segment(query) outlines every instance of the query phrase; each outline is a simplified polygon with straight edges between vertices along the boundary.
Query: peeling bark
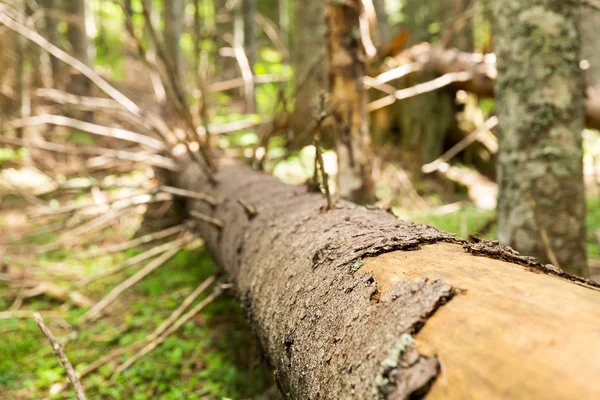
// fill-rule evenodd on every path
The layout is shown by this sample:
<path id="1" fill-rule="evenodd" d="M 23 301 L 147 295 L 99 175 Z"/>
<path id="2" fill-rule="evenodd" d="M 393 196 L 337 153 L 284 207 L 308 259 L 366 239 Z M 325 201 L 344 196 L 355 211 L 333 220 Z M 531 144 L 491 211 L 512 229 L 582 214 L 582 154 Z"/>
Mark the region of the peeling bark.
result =
<path id="1" fill-rule="evenodd" d="M 365 208 L 342 200 L 332 211 L 323 211 L 326 202 L 323 196 L 304 187 L 285 185 L 275 179 L 244 166 L 233 165 L 220 168 L 211 191 L 219 201 L 215 207 L 191 200 L 187 207 L 224 221 L 223 229 L 199 221 L 197 227 L 218 263 L 229 276 L 277 379 L 278 385 L 285 397 L 296 399 L 398 399 L 421 398 L 434 388 L 439 398 L 466 398 L 452 395 L 469 389 L 468 383 L 444 384 L 445 376 L 459 375 L 472 364 L 444 355 L 442 361 L 429 346 L 437 343 L 429 332 L 424 343 L 421 333 L 439 313 L 454 312 L 453 304 L 469 304 L 472 289 L 475 293 L 490 289 L 477 287 L 478 275 L 472 268 L 479 268 L 486 279 L 490 272 L 514 278 L 522 289 L 503 288 L 500 292 L 511 301 L 533 304 L 522 316 L 496 302 L 494 308 L 477 309 L 469 305 L 469 315 L 445 322 L 447 328 L 434 331 L 442 340 L 448 334 L 448 345 L 460 348 L 453 355 L 472 348 L 482 352 L 474 362 L 494 369 L 501 377 L 522 360 L 515 357 L 504 364 L 496 360 L 506 351 L 520 351 L 521 340 L 490 346 L 495 336 L 474 331 L 455 337 L 454 333 L 463 324 L 479 321 L 489 314 L 518 318 L 558 310 L 543 301 L 531 302 L 525 289 L 530 283 L 544 292 L 559 285 L 562 294 L 574 293 L 581 301 L 569 306 L 580 311 L 564 315 L 566 319 L 577 318 L 600 303 L 600 292 L 545 275 L 543 269 L 531 274 L 526 266 L 471 255 L 462 249 L 464 241 L 429 226 L 403 222 L 385 211 Z M 498 389 L 496 398 L 526 398 L 533 393 L 543 399 L 548 381 L 557 368 L 570 368 L 564 359 L 555 361 L 537 353 L 542 346 L 556 352 L 557 347 L 551 344 L 553 335 L 561 336 L 561 356 L 574 363 L 589 362 L 589 357 L 579 357 L 586 345 L 593 354 L 600 342 L 563 335 L 563 329 L 579 329 L 570 319 L 561 328 L 542 334 L 536 352 L 523 353 L 524 359 L 535 358 L 536 376 L 524 383 L 524 396 L 510 396 L 520 390 L 517 386 L 505 391 Z M 206 190 L 210 185 L 196 165 L 186 164 L 176 178 L 177 186 L 198 191 Z M 573 393 L 600 394 L 599 384 L 578 385 Z M 436 246 L 448 246 L 457 254 L 444 253 L 434 261 Z M 538 340 L 538 332 L 527 330 L 533 337 L 524 336 L 522 340 Z M 600 363 L 588 366 L 591 372 L 600 369 Z M 501 386 L 503 382 L 487 375 L 489 380 Z M 256 210 L 250 217 L 244 204 Z M 547 370 L 538 366 L 539 361 L 548 364 Z M 485 390 L 493 390 L 494 384 L 486 383 Z M 591 320 L 600 318 L 596 313 Z"/>

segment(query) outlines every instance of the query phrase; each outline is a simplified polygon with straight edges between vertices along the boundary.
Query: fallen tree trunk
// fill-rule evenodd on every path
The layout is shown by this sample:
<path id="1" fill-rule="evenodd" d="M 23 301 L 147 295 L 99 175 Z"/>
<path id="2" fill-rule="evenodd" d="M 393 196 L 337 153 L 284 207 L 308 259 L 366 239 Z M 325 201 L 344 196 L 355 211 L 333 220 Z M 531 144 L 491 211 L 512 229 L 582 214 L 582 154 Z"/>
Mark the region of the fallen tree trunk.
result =
<path id="1" fill-rule="evenodd" d="M 339 202 L 334 210 L 322 211 L 326 199 L 304 187 L 286 185 L 244 166 L 233 165 L 220 168 L 211 191 L 220 200 L 216 208 L 193 200 L 187 207 L 224 223 L 222 228 L 211 222 L 198 222 L 198 228 L 218 263 L 230 277 L 275 374 L 279 386 L 285 397 L 300 399 L 356 399 L 453 398 L 518 399 L 543 398 L 564 399 L 600 397 L 600 290 L 592 282 L 566 275 L 553 267 L 543 266 L 490 242 L 466 243 L 433 227 L 402 222 L 388 213 Z M 179 187 L 204 192 L 211 185 L 195 165 L 187 165 L 177 177 Z"/>

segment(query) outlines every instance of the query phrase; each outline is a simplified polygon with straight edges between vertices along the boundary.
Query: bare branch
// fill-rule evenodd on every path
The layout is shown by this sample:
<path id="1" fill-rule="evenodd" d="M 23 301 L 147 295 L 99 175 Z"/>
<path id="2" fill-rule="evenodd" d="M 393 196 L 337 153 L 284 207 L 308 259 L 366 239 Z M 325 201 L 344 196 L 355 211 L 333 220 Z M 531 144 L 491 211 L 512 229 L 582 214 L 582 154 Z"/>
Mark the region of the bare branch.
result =
<path id="1" fill-rule="evenodd" d="M 174 171 L 178 170 L 177 166 L 172 159 L 159 155 L 142 151 L 138 152 L 134 152 L 96 147 L 80 147 L 50 142 L 39 139 L 22 139 L 14 137 L 0 136 L 0 143 L 11 144 L 17 146 L 26 147 L 74 155 L 96 155 L 121 160 L 138 162 Z"/>
<path id="2" fill-rule="evenodd" d="M 76 256 L 79 259 L 85 259 L 97 257 L 97 256 L 111 254 L 127 250 L 128 249 L 144 245 L 148 243 L 168 237 L 181 232 L 192 225 L 188 222 L 182 224 L 176 225 L 160 231 L 141 236 L 135 239 L 122 243 L 111 246 L 100 248 L 96 250 L 85 252 Z"/>
<path id="3" fill-rule="evenodd" d="M 195 192 L 183 189 L 167 186 L 160 186 L 157 190 L 177 196 L 185 197 L 205 202 L 213 206 L 217 206 L 217 199 L 209 195 L 203 193 Z"/>
<path id="4" fill-rule="evenodd" d="M 207 215 L 201 213 L 195 210 L 191 210 L 190 213 L 191 216 L 197 219 L 208 223 L 220 229 L 224 228 L 224 224 L 222 220 L 211 217 Z"/>
<path id="5" fill-rule="evenodd" d="M 147 340 L 150 342 L 156 339 L 169 329 L 178 319 L 193 302 L 210 286 L 214 283 L 216 279 L 214 275 L 212 275 L 206 279 L 191 293 L 169 317 L 148 336 Z"/>
<path id="6" fill-rule="evenodd" d="M 472 143 L 478 139 L 479 135 L 492 129 L 498 124 L 498 119 L 496 116 L 492 116 L 479 127 L 453 146 L 437 159 L 427 164 L 423 165 L 421 169 L 423 173 L 430 173 L 439 169 L 441 165 L 446 163 L 455 156 L 466 148 Z"/>
<path id="7" fill-rule="evenodd" d="M 109 305 L 119 296 L 124 292 L 136 284 L 171 258 L 179 251 L 179 248 L 175 248 L 165 252 L 159 257 L 154 260 L 135 274 L 117 286 L 82 317 L 82 321 L 92 321 L 98 319 L 105 308 Z"/>
<path id="8" fill-rule="evenodd" d="M 6 129 L 14 129 L 49 124 L 67 127 L 102 136 L 110 137 L 144 145 L 152 148 L 157 151 L 164 151 L 165 147 L 164 143 L 156 139 L 141 134 L 118 128 L 113 128 L 86 122 L 58 115 L 43 114 L 43 115 L 28 117 L 6 122 L 3 127 Z"/>
<path id="9" fill-rule="evenodd" d="M 141 110 L 136 104 L 107 82 L 88 66 L 82 62 L 63 51 L 49 42 L 43 37 L 34 31 L 21 24 L 8 16 L 6 6 L 0 3 L 0 22 L 12 30 L 18 33 L 41 47 L 49 53 L 72 67 L 89 79 L 108 95 L 129 111 L 137 115 L 141 114 Z"/>
<path id="10" fill-rule="evenodd" d="M 177 331 L 182 326 L 190 320 L 205 307 L 221 295 L 222 290 L 219 286 L 208 296 L 185 314 L 175 321 L 175 323 L 170 327 L 162 335 L 157 337 L 146 345 L 129 359 L 117 368 L 114 375 L 118 375 L 120 374 L 132 365 L 139 359 L 153 350 L 161 344 L 171 335 Z"/>
<path id="11" fill-rule="evenodd" d="M 367 111 L 371 112 L 392 104 L 396 101 L 416 96 L 428 92 L 436 90 L 456 82 L 462 82 L 470 80 L 472 77 L 472 73 L 468 72 L 451 72 L 429 81 L 414 86 L 409 88 L 398 90 L 395 93 L 372 102 L 367 105 Z"/>
<path id="12" fill-rule="evenodd" d="M 172 249 L 181 249 L 186 244 L 195 239 L 194 236 L 190 235 L 187 237 L 183 237 L 178 239 L 155 247 L 145 252 L 131 258 L 119 266 L 111 269 L 105 270 L 86 279 L 78 283 L 75 287 L 79 288 L 88 285 L 93 282 L 121 272 L 133 266 L 154 256 L 165 252 Z"/>
<path id="13" fill-rule="evenodd" d="M 96 97 L 81 96 L 55 89 L 49 88 L 39 88 L 32 93 L 38 98 L 50 100 L 56 103 L 67 105 L 80 105 L 85 107 L 97 109 L 118 110 L 122 109 L 119 103 L 112 99 Z"/>
<path id="14" fill-rule="evenodd" d="M 47 337 L 51 344 L 54 352 L 58 357 L 66 372 L 69 380 L 73 386 L 77 400 L 85 400 L 87 399 L 82 386 L 72 365 L 66 355 L 62 346 L 57 342 L 49 328 L 46 326 L 40 313 L 36 312 L 33 315 L 36 322 L 40 328 L 43 334 Z"/>

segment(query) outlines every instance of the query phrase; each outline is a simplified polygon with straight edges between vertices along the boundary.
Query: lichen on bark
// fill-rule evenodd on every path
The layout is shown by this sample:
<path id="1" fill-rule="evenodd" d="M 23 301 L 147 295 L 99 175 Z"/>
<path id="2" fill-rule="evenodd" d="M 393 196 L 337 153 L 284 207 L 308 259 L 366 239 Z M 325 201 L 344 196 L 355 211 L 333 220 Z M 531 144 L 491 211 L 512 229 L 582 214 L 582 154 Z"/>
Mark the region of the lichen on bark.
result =
<path id="1" fill-rule="evenodd" d="M 587 274 L 585 247 L 585 207 L 583 178 L 581 133 L 584 127 L 584 90 L 582 73 L 579 67 L 580 43 L 578 28 L 579 18 L 578 8 L 570 3 L 557 0 L 537 0 L 519 1 L 495 2 L 495 50 L 497 58 L 498 77 L 495 84 L 497 110 L 499 121 L 498 181 L 499 187 L 498 216 L 498 237 L 502 243 L 548 262 L 550 252 L 554 253 L 563 269 L 579 275 Z M 545 232 L 549 240 L 546 245 L 542 237 Z"/>

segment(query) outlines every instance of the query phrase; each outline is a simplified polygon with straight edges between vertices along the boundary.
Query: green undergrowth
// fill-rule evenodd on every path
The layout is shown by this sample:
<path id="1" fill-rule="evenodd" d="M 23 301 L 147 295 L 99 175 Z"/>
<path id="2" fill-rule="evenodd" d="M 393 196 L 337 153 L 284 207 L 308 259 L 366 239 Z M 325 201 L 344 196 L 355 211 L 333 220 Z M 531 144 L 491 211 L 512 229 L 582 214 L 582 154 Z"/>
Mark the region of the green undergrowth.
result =
<path id="1" fill-rule="evenodd" d="M 225 295 L 210 304 L 199 314 L 152 352 L 142 358 L 116 379 L 110 379 L 115 365 L 106 365 L 84 379 L 83 384 L 89 399 L 168 399 L 273 398 L 273 386 L 272 373 L 265 368 L 255 339 L 234 299 Z M 78 319 L 86 310 L 78 307 L 67 309 L 59 302 L 43 297 L 26 300 L 21 309 L 66 311 L 62 319 L 45 318 L 58 340 L 65 343 L 66 351 L 76 370 L 80 371 L 115 348 L 142 341 L 172 313 L 191 291 L 213 272 L 214 263 L 209 254 L 201 249 L 182 250 L 167 263 L 124 294 L 111 309 L 109 314 L 96 322 L 78 326 Z M 51 348 L 32 319 L 0 319 L 0 399 L 38 399 L 47 397 L 51 385 L 65 381 L 65 374 Z M 125 274 L 90 285 L 82 293 L 97 301 L 118 283 L 135 272 L 135 268 Z M 118 264 L 125 256 L 115 257 L 106 256 L 85 262 L 80 268 L 89 274 Z M 14 298 L 5 285 L 0 285 L 0 309 L 7 310 Z M 65 250 L 52 253 L 42 263 L 50 263 L 67 257 Z M 64 393 L 52 398 L 75 398 L 69 388 Z M 128 256 L 141 252 L 143 248 L 128 251 Z M 132 354 L 127 352 L 117 360 L 124 361 Z"/>
<path id="2" fill-rule="evenodd" d="M 495 221 L 490 224 L 490 229 L 482 234 L 481 229 L 495 216 L 495 210 L 482 210 L 473 205 L 469 205 L 454 212 L 442 215 L 436 214 L 435 209 L 422 211 L 417 213 L 403 213 L 402 210 L 393 210 L 401 219 L 426 224 L 431 225 L 445 232 L 454 233 L 463 238 L 467 238 L 468 235 L 476 235 L 491 240 L 496 239 L 496 226 Z M 596 195 L 591 195 L 586 198 L 587 210 L 587 218 L 586 216 L 587 230 L 586 245 L 589 258 L 595 260 L 600 259 L 600 246 L 597 239 L 596 231 L 600 229 L 600 196 Z"/>

